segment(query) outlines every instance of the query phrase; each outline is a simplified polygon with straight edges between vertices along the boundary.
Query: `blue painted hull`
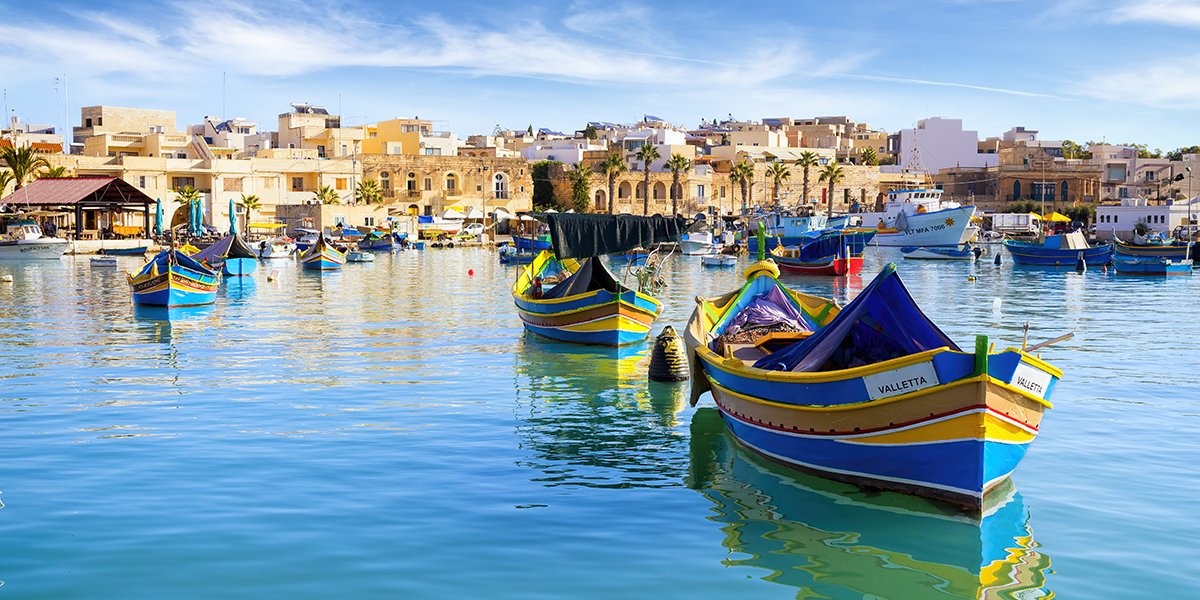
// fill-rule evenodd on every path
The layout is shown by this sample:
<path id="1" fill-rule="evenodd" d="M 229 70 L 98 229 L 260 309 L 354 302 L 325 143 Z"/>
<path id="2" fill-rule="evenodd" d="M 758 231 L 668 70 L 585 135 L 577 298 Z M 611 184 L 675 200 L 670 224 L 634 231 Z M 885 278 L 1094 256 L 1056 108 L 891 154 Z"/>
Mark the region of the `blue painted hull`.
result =
<path id="1" fill-rule="evenodd" d="M 227 276 L 247 276 L 255 272 L 258 265 L 257 259 L 245 258 L 227 258 L 221 268 L 223 273 Z"/>
<path id="2" fill-rule="evenodd" d="M 513 236 L 513 241 L 514 245 L 519 251 L 532 252 L 536 253 L 538 251 L 551 249 L 551 241 L 548 239 L 532 238 L 521 236 Z"/>
<path id="3" fill-rule="evenodd" d="M 1124 275 L 1165 276 L 1178 275 L 1191 275 L 1193 264 L 1192 260 L 1183 260 L 1175 261 L 1163 258 L 1153 257 L 1133 257 L 1118 255 L 1114 260 L 1114 266 L 1117 273 Z"/>
<path id="4" fill-rule="evenodd" d="M 392 239 L 384 238 L 386 239 L 372 240 L 363 240 L 357 243 L 359 250 L 378 251 L 392 251 L 395 247 L 395 243 Z"/>
<path id="5" fill-rule="evenodd" d="M 1179 261 L 1194 257 L 1195 249 L 1189 251 L 1187 243 L 1179 243 L 1167 245 L 1138 245 L 1119 243 L 1115 245 L 1115 256 L 1120 256 L 1164 258 Z"/>
<path id="6" fill-rule="evenodd" d="M 1006 241 L 1005 245 L 1013 259 L 1014 263 L 1020 265 L 1055 266 L 1075 266 L 1081 252 L 1088 266 L 1099 266 L 1107 264 L 1112 259 L 1113 251 L 1113 244 L 1105 244 L 1088 248 L 1084 250 L 1047 248 L 1037 245 L 1018 242 Z"/>

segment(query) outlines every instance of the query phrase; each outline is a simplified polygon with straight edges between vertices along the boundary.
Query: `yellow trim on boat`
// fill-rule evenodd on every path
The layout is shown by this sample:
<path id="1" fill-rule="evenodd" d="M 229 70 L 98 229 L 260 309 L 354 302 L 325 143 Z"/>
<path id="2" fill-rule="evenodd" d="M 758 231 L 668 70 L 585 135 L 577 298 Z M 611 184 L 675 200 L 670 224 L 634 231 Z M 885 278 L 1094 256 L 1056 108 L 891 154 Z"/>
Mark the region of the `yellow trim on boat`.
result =
<path id="1" fill-rule="evenodd" d="M 1024 361 L 1030 363 L 1030 365 L 1045 371 L 1057 378 L 1061 380 L 1063 373 L 1061 370 L 1055 367 L 1035 356 L 1013 347 L 1009 347 L 1005 350 L 1018 353 Z"/>
<path id="2" fill-rule="evenodd" d="M 707 362 L 726 372 L 746 378 L 785 383 L 822 383 L 857 378 L 932 360 L 934 355 L 944 352 L 953 352 L 946 346 L 873 364 L 830 372 L 802 372 L 776 371 L 748 367 L 739 359 L 723 359 L 706 347 L 697 347 L 696 352 L 700 355 L 710 355 L 715 358 Z"/>
<path id="3" fill-rule="evenodd" d="M 869 434 L 842 440 L 849 442 L 875 445 L 933 443 L 948 440 L 971 438 L 1016 443 L 1029 443 L 1036 437 L 1036 433 L 1029 431 L 990 412 L 977 410 L 932 423 L 919 424 L 902 430 Z"/>

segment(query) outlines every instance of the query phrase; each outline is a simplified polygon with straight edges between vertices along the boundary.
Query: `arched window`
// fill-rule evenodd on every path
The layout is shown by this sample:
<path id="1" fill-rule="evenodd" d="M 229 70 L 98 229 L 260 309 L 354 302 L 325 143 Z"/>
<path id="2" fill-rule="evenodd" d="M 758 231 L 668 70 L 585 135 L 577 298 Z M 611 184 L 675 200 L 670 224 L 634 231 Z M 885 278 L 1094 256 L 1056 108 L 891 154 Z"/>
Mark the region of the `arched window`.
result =
<path id="1" fill-rule="evenodd" d="M 506 173 L 498 172 L 493 175 L 493 187 L 494 197 L 497 199 L 508 199 L 509 195 L 509 177 Z"/>
<path id="2" fill-rule="evenodd" d="M 387 191 L 391 191 L 391 186 L 390 173 L 386 171 L 380 172 L 380 181 L 382 190 Z"/>
<path id="3" fill-rule="evenodd" d="M 1021 197 L 1021 185 L 1019 180 L 1015 180 L 1013 183 L 1013 200 L 1019 200 Z"/>
<path id="4" fill-rule="evenodd" d="M 1063 180 L 1060 187 L 1061 189 L 1061 198 L 1064 202 L 1069 200 L 1068 191 L 1069 193 L 1069 185 L 1067 180 Z"/>
<path id="5" fill-rule="evenodd" d="M 606 192 L 603 190 L 597 190 L 595 194 L 595 210 L 598 212 L 603 212 L 607 210 L 606 201 Z"/>
<path id="6" fill-rule="evenodd" d="M 456 174 L 452 173 L 447 173 L 445 183 L 445 188 L 447 192 L 452 193 L 456 193 L 458 189 L 458 179 Z"/>
<path id="7" fill-rule="evenodd" d="M 653 199 L 657 200 L 666 199 L 666 187 L 664 183 L 660 181 L 654 184 L 653 191 Z"/>
<path id="8" fill-rule="evenodd" d="M 406 189 L 410 192 L 418 192 L 417 177 L 414 172 L 409 172 L 407 178 L 407 185 Z"/>
<path id="9" fill-rule="evenodd" d="M 631 184 L 627 181 L 620 183 L 618 189 L 618 199 L 628 199 L 631 194 Z"/>

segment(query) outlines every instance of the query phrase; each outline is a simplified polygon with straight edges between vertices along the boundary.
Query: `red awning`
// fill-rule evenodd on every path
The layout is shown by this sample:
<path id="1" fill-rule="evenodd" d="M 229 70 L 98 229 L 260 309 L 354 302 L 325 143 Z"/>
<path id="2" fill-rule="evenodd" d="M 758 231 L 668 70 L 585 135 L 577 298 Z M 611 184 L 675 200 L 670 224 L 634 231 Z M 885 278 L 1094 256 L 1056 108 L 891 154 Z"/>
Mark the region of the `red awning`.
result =
<path id="1" fill-rule="evenodd" d="M 79 205 L 107 207 L 132 206 L 141 206 L 156 201 L 122 179 L 104 176 L 95 177 L 51 178 L 36 179 L 19 190 L 15 190 L 0 201 L 11 206 L 56 206 Z"/>

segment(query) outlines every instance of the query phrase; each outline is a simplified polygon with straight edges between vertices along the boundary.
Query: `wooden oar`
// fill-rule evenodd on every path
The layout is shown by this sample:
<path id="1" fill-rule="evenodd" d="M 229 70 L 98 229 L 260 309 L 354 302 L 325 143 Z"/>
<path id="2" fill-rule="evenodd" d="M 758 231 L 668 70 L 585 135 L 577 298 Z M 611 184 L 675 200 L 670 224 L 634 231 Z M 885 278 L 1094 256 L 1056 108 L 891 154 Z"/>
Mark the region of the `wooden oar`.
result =
<path id="1" fill-rule="evenodd" d="M 1060 336 L 1028 347 L 1024 349 L 1025 352 L 1030 353 L 1050 345 L 1073 338 L 1073 331 Z"/>

